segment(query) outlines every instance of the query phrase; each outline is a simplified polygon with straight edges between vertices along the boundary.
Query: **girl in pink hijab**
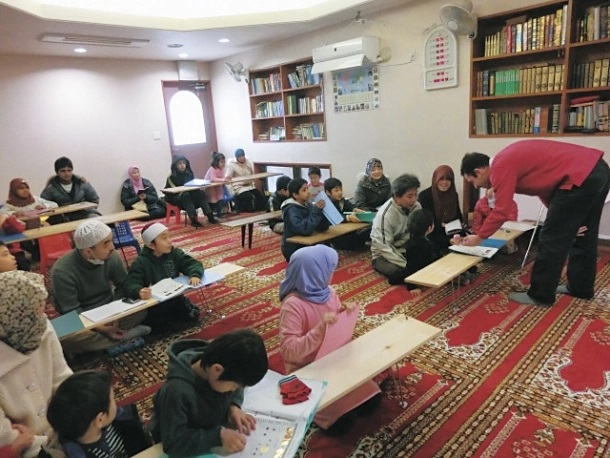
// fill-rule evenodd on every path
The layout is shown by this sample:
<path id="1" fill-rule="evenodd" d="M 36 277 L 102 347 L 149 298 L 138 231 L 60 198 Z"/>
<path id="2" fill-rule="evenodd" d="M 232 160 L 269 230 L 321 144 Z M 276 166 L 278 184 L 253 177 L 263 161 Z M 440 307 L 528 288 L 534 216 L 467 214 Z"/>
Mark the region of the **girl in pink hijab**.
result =
<path id="1" fill-rule="evenodd" d="M 166 210 L 164 201 L 160 199 L 154 186 L 151 181 L 141 176 L 139 166 L 133 165 L 128 168 L 128 178 L 123 182 L 121 190 L 121 201 L 126 210 L 132 210 L 135 203 L 142 202 L 146 205 L 146 210 L 149 215 L 149 220 L 161 218 L 165 217 Z"/>

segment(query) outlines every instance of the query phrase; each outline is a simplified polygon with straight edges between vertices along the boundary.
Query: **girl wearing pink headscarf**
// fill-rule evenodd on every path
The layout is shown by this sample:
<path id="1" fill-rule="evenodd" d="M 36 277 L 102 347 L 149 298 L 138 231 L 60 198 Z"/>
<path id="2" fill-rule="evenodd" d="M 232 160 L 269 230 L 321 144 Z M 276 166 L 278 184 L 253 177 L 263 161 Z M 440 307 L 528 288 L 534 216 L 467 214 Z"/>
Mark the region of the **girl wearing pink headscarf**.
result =
<path id="1" fill-rule="evenodd" d="M 154 186 L 150 180 L 141 177 L 139 166 L 133 165 L 128 168 L 128 178 L 123 182 L 121 190 L 121 201 L 126 210 L 132 210 L 134 204 L 141 202 L 145 203 L 149 217 L 148 219 L 156 219 L 165 217 L 166 210 L 164 201 L 160 199 Z"/>
<path id="2" fill-rule="evenodd" d="M 280 351 L 285 364 L 286 372 L 290 373 L 314 361 L 331 325 L 338 321 L 338 315 L 350 307 L 342 305 L 335 291 L 330 284 L 331 278 L 338 262 L 338 255 L 335 250 L 325 245 L 317 245 L 300 249 L 291 256 L 286 272 L 286 277 L 280 284 L 280 298 L 282 302 L 279 321 L 280 343 Z M 357 413 L 367 414 L 380 403 L 380 389 L 373 381 L 369 381 L 317 413 L 314 419 L 315 423 L 332 434 L 339 434 L 347 430 Z M 337 348 L 343 345 L 337 342 Z"/>

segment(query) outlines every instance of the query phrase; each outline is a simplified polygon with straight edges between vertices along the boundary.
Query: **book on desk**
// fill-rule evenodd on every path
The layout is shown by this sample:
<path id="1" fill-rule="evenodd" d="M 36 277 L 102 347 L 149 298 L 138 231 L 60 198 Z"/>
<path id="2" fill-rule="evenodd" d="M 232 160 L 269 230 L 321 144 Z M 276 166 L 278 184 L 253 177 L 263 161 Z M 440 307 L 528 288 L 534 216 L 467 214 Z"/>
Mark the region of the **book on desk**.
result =
<path id="1" fill-rule="evenodd" d="M 212 182 L 210 181 L 212 180 L 195 178 L 183 184 L 186 186 L 193 186 L 195 187 L 208 185 Z"/>
<path id="2" fill-rule="evenodd" d="M 209 285 L 223 280 L 226 276 L 215 272 L 206 271 L 202 277 L 199 284 L 194 286 L 190 284 L 190 278 L 185 275 L 181 275 L 175 278 L 165 278 L 151 286 L 151 293 L 153 298 L 161 302 L 175 297 L 184 294 L 184 292 L 190 289 L 194 289 Z"/>

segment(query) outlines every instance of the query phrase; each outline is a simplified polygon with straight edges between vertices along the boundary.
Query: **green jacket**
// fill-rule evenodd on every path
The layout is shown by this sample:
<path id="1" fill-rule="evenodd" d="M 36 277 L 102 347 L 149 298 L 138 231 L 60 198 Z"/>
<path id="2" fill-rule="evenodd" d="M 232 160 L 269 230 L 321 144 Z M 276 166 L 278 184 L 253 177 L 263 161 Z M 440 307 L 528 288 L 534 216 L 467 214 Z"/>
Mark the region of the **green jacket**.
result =
<path id="1" fill-rule="evenodd" d="M 171 457 L 191 456 L 209 453 L 211 448 L 221 446 L 220 430 L 222 426 L 227 424 L 229 409 L 233 404 L 241 407 L 243 400 L 243 389 L 222 393 L 213 390 L 207 381 L 197 376 L 190 365 L 203 354 L 208 343 L 203 340 L 193 339 L 175 342 L 168 349 L 169 358 L 167 379 L 153 398 L 154 409 L 150 422 L 150 429 L 156 442 L 163 441 L 163 450 Z"/>
<path id="2" fill-rule="evenodd" d="M 127 297 L 134 298 L 138 298 L 140 289 L 150 286 L 165 278 L 173 278 L 177 277 L 181 274 L 191 277 L 196 277 L 201 278 L 204 273 L 203 265 L 198 260 L 187 254 L 181 249 L 174 247 L 171 252 L 158 257 L 154 255 L 151 249 L 145 246 L 141 253 L 132 265 L 128 273 L 125 285 L 125 290 Z"/>

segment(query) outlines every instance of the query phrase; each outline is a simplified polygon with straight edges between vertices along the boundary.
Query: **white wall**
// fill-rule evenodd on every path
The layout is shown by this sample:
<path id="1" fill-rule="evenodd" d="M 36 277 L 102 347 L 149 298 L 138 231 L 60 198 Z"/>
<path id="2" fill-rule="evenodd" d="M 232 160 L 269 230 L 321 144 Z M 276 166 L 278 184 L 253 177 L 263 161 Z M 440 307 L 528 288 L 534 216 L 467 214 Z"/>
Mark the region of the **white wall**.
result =
<path id="1" fill-rule="evenodd" d="M 336 114 L 332 112 L 332 94 L 330 74 L 325 74 L 326 115 L 328 142 L 252 143 L 252 137 L 247 84 L 234 82 L 225 72 L 222 61 L 199 65 L 200 79 L 211 79 L 219 148 L 230 157 L 237 146 L 244 148 L 248 157 L 256 161 L 316 162 L 333 163 L 333 174 L 340 178 L 348 195 L 352 194 L 356 176 L 372 155 L 382 159 L 387 173 L 394 177 L 407 171 L 418 174 L 423 187 L 428 187 L 434 167 L 444 163 L 458 170 L 462 155 L 468 151 L 480 151 L 491 155 L 514 140 L 509 138 L 468 139 L 469 62 L 470 44 L 466 37 L 459 38 L 459 87 L 427 92 L 422 85 L 423 62 L 422 54 L 426 28 L 438 23 L 438 11 L 443 1 L 419 1 L 367 18 L 366 24 L 344 24 L 226 59 L 231 62 L 240 60 L 246 67 L 257 69 L 310 56 L 312 48 L 362 35 L 376 35 L 392 52 L 392 60 L 379 66 L 381 106 L 380 110 Z M 0 56 L 0 200 L 5 200 L 9 180 L 20 175 L 29 181 L 35 193 L 39 194 L 49 176 L 53 174 L 53 161 L 64 154 L 73 160 L 76 173 L 86 175 L 101 195 L 101 212 L 120 210 L 119 189 L 130 164 L 140 165 L 145 176 L 161 188 L 169 171 L 170 153 L 161 87 L 161 80 L 178 80 L 175 62 L 100 60 L 85 58 L 63 58 Z M 559 137 L 559 139 L 603 149 L 610 161 L 609 137 Z M 536 198 L 519 199 L 521 217 L 535 218 L 540 207 Z M 482 15 L 504 10 L 506 2 L 488 0 L 474 7 Z M 610 239 L 610 212 L 606 209 L 601 233 Z M 538 3 L 531 0 L 513 0 L 513 8 Z M 405 63 L 410 50 L 415 50 L 415 61 Z M 161 131 L 161 140 L 153 141 L 153 131 Z"/>

